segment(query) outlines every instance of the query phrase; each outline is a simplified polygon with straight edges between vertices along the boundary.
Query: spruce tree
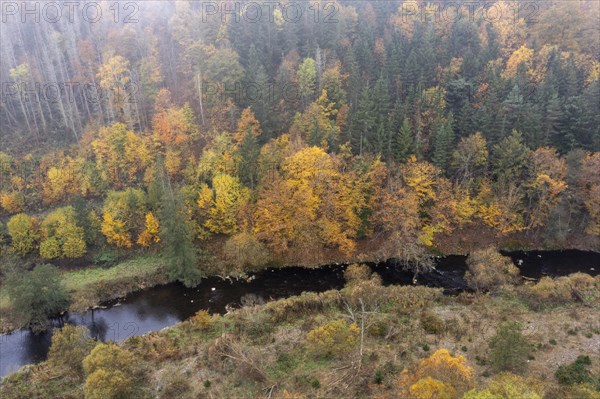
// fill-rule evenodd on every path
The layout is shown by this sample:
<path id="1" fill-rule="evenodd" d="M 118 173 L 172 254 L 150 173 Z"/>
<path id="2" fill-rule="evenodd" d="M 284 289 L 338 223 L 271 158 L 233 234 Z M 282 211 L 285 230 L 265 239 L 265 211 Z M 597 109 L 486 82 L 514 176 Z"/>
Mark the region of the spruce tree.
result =
<path id="1" fill-rule="evenodd" d="M 408 156 L 411 152 L 413 147 L 413 136 L 412 129 L 409 118 L 404 116 L 403 122 L 396 136 L 395 141 L 395 157 L 397 161 L 401 162 L 405 161 Z"/>

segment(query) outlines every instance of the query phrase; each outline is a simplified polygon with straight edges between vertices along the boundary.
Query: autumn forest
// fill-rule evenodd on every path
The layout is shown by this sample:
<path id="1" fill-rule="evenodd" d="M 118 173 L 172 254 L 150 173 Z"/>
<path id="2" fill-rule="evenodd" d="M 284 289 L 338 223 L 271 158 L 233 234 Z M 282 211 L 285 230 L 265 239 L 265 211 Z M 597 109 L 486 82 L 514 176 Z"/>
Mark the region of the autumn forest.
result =
<path id="1" fill-rule="evenodd" d="M 0 185 L 0 322 L 2 332 L 25 326 L 42 331 L 48 327 L 48 318 L 67 309 L 80 311 L 143 287 L 177 281 L 194 288 L 205 276 L 242 277 L 268 267 L 370 262 L 397 259 L 416 276 L 433 268 L 437 256 L 470 253 L 468 283 L 475 292 L 493 292 L 501 285 L 515 283 L 514 267 L 492 250 L 565 249 L 600 251 L 600 11 L 596 0 L 455 2 L 375 1 L 346 0 L 302 2 L 284 0 L 278 3 L 175 1 L 53 3 L 3 1 L 1 22 Z M 492 390 L 468 393 L 475 381 L 464 357 L 439 350 L 400 373 L 377 367 L 382 377 L 393 374 L 395 397 L 380 387 L 365 393 L 357 388 L 313 395 L 291 382 L 287 391 L 264 369 L 256 380 L 272 390 L 220 391 L 213 397 L 264 397 L 302 398 L 307 397 L 514 398 Z M 365 326 L 366 308 L 381 310 L 384 302 L 364 305 L 359 290 L 383 290 L 375 277 L 357 265 L 347 271 L 348 286 L 336 297 L 319 298 L 318 313 L 335 303 L 362 309 L 348 324 L 329 315 L 306 336 L 308 354 L 328 352 L 330 360 L 359 344 L 362 357 L 364 335 L 394 337 Z M 117 393 L 95 386 L 111 378 L 97 374 L 105 356 L 123 366 L 113 388 L 140 378 L 121 348 L 100 344 L 73 373 L 97 377 L 85 391 L 85 398 L 136 397 L 128 387 Z M 211 348 L 250 367 L 243 350 L 223 334 Z M 209 331 L 223 320 L 201 313 L 181 328 L 187 334 Z M 419 291 L 419 321 L 431 335 L 438 320 L 426 306 L 434 297 Z M 502 368 L 498 384 L 530 385 L 513 366 Z M 515 326 L 504 325 L 497 334 L 499 344 L 520 345 Z M 599 281 L 592 277 L 577 288 L 598 300 Z M 57 286 L 51 299 L 30 300 L 48 281 Z M 493 266 L 502 277 L 478 274 L 476 265 Z M 598 398 L 562 392 L 559 396 L 520 396 L 530 398 Z M 115 274 L 114 280 L 93 280 L 95 271 Z M 405 300 L 399 291 L 381 292 L 381 296 Z M 519 295 L 538 300 L 543 288 Z M 257 314 L 277 313 L 273 305 Z M 142 350 L 136 340 L 127 350 Z"/>

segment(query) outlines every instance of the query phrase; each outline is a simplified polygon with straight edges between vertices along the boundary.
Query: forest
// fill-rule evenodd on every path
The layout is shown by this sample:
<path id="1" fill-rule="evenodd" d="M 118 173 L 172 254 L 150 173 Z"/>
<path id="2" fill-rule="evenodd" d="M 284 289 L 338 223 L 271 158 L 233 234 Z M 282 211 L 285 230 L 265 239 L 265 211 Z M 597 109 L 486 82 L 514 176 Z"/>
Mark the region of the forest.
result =
<path id="1" fill-rule="evenodd" d="M 6 332 L 25 326 L 40 332 L 48 328 L 48 318 L 69 310 L 81 311 L 143 287 L 177 281 L 193 288 L 205 277 L 242 278 L 265 267 L 311 266 L 397 259 L 416 276 L 433 268 L 437 256 L 507 249 L 577 249 L 600 252 L 600 9 L 596 0 L 545 1 L 323 1 L 236 2 L 237 1 L 2 2 L 0 73 L 0 330 Z M 437 351 L 419 367 L 448 362 L 450 382 L 418 369 L 398 377 L 407 388 L 402 398 L 509 398 L 488 388 L 466 393 L 474 384 L 465 361 Z M 494 251 L 469 281 L 475 292 L 490 292 L 518 280 Z M 325 329 L 309 334 L 318 347 L 321 335 L 342 334 L 329 343 L 362 338 L 366 330 L 328 317 Z M 74 375 L 94 375 L 97 383 L 112 378 L 101 365 L 82 358 L 74 367 Z M 208 326 L 224 322 L 216 316 L 206 315 L 187 331 L 213 331 Z M 597 300 L 598 279 L 591 278 L 574 290 Z M 108 392 L 106 386 L 85 398 L 134 397 L 132 391 Z M 116 346 L 92 350 L 119 363 Z M 351 389 L 316 397 L 366 397 Z M 221 397 L 260 397 L 253 394 L 222 390 Z M 536 391 L 522 398 L 571 397 L 569 392 L 546 397 Z M 139 370 L 113 378 L 127 384 Z M 245 359 L 243 353 L 218 352 L 230 359 Z M 284 398 L 306 397 L 280 390 Z M 588 357 L 573 367 L 581 372 Z M 227 340 L 228 350 L 241 349 Z"/>

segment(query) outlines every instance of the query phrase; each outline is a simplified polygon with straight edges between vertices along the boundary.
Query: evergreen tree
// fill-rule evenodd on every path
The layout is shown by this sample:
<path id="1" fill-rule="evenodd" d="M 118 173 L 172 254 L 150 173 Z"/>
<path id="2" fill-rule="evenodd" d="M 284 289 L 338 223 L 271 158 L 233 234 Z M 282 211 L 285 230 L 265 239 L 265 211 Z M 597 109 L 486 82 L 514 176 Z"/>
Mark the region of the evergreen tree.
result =
<path id="1" fill-rule="evenodd" d="M 377 125 L 377 119 L 374 110 L 375 106 L 372 99 L 371 91 L 367 85 L 363 88 L 357 110 L 353 115 L 352 122 L 352 144 L 355 151 L 362 155 L 364 151 L 370 151 L 372 147 L 372 140 L 374 136 L 374 131 Z"/>
<path id="2" fill-rule="evenodd" d="M 453 148 L 454 135 L 453 132 L 453 117 L 451 113 L 448 118 L 439 120 L 435 122 L 433 142 L 433 153 L 432 162 L 443 170 L 447 170 L 451 156 Z"/>
<path id="3" fill-rule="evenodd" d="M 413 140 L 414 140 L 411 126 L 410 121 L 408 117 L 404 117 L 401 127 L 398 132 L 396 136 L 395 145 L 395 156 L 396 160 L 401 162 L 405 161 L 408 156 L 411 152 L 413 147 Z"/>
<path id="4" fill-rule="evenodd" d="M 492 157 L 492 164 L 494 173 L 501 184 L 512 182 L 520 182 L 522 178 L 529 160 L 530 151 L 524 143 L 522 135 L 514 129 L 513 132 L 499 143 L 493 146 Z"/>
<path id="5" fill-rule="evenodd" d="M 271 133 L 268 129 L 272 128 L 269 116 L 272 113 L 268 111 L 274 106 L 272 100 L 269 85 L 269 79 L 266 71 L 260 59 L 260 55 L 253 44 L 249 51 L 248 67 L 246 69 L 246 82 L 242 92 L 245 96 L 241 99 L 243 105 L 247 107 L 251 107 L 257 119 L 260 123 L 267 137 L 272 137 Z"/>
<path id="6" fill-rule="evenodd" d="M 159 219 L 161 223 L 160 239 L 164 247 L 163 254 L 169 265 L 168 273 L 170 278 L 178 280 L 188 287 L 194 286 L 198 284 L 202 276 L 199 266 L 199 258 L 193 240 L 194 236 L 194 232 L 191 225 L 185 216 L 183 201 L 180 193 L 167 191 L 163 199 L 162 205 L 159 211 Z"/>

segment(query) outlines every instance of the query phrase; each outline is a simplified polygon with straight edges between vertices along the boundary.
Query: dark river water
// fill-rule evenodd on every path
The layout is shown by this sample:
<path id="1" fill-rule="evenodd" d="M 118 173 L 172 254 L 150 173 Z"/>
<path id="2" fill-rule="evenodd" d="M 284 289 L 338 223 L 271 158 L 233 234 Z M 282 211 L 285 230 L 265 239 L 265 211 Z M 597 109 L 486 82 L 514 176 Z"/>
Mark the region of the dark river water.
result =
<path id="1" fill-rule="evenodd" d="M 53 321 L 54 328 L 60 328 L 64 323 L 88 326 L 93 337 L 103 341 L 108 340 L 121 341 L 127 338 L 159 330 L 189 318 L 202 308 L 212 313 L 226 313 L 226 307 L 238 307 L 249 299 L 258 298 L 265 301 L 297 295 L 306 291 L 318 292 L 342 288 L 344 284 L 343 272 L 346 266 L 339 265 L 310 269 L 291 267 L 280 269 L 268 269 L 254 275 L 251 281 L 235 280 L 231 282 L 216 278 L 205 279 L 197 288 L 186 288 L 178 283 L 155 287 L 136 292 L 122 299 L 106 303 L 105 307 L 80 314 L 69 314 Z M 595 276 L 600 272 L 600 253 L 569 250 L 558 251 L 507 252 L 525 277 L 539 278 L 545 275 L 560 276 L 582 271 Z M 24 328 L 10 334 L 0 335 L 0 378 L 26 364 L 39 362 L 45 359 L 51 342 L 52 330 L 36 335 Z M 465 289 L 464 274 L 467 268 L 464 256 L 449 256 L 437 259 L 435 271 L 418 276 L 418 284 L 443 288 L 450 293 Z M 404 270 L 401 264 L 392 260 L 387 262 L 369 265 L 382 276 L 383 284 L 412 285 L 413 274 Z"/>

